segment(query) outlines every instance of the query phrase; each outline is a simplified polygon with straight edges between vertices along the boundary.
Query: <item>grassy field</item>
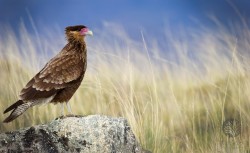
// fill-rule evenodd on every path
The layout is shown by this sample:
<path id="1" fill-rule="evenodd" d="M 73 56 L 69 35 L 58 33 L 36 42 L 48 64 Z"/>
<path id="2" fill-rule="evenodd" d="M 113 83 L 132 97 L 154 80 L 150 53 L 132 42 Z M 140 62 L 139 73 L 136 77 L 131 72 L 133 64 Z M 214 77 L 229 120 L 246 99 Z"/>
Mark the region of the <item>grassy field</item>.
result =
<path id="1" fill-rule="evenodd" d="M 83 115 L 96 114 L 124 117 L 128 120 L 136 136 L 144 148 L 156 153 L 171 152 L 176 153 L 180 152 L 211 153 L 220 152 L 224 153 L 233 152 L 245 152 L 250 151 L 249 131 L 250 117 L 249 113 L 250 107 L 250 79 L 249 75 L 250 31 L 247 27 L 240 28 L 236 26 L 231 30 L 227 30 L 218 23 L 215 31 L 204 27 L 199 30 L 180 28 L 179 32 L 172 33 L 171 27 L 166 27 L 163 32 L 165 36 L 160 40 L 156 37 L 150 36 L 144 31 L 138 33 L 142 39 L 134 41 L 122 28 L 114 24 L 106 23 L 103 30 L 94 29 L 95 36 L 88 39 L 88 68 L 83 82 L 79 89 L 70 102 L 74 113 Z M 39 69 L 64 46 L 65 42 L 62 30 L 50 30 L 41 36 L 36 32 L 32 35 L 21 25 L 19 38 L 9 29 L 5 29 L 6 33 L 0 36 L 0 108 L 2 113 L 5 108 L 17 100 L 20 90 Z M 30 109 L 12 123 L 6 124 L 0 123 L 0 132 L 8 131 L 43 123 L 47 123 L 60 115 L 60 105 L 49 104 L 34 107 Z M 237 119 L 241 125 L 241 133 L 237 137 L 229 138 L 222 132 L 222 123 L 228 119 Z M 1 122 L 7 115 L 0 115 Z"/>

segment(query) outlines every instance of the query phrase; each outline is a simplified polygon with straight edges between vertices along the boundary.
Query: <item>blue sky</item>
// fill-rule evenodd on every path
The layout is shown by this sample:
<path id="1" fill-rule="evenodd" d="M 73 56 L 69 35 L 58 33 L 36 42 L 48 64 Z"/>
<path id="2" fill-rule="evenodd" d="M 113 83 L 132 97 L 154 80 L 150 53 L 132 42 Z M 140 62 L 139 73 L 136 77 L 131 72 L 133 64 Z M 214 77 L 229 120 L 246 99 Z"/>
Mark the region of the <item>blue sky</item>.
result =
<path id="1" fill-rule="evenodd" d="M 167 23 L 174 27 L 179 25 L 184 26 L 195 26 L 192 19 L 195 18 L 201 23 L 212 27 L 213 26 L 210 22 L 208 15 L 215 15 L 223 24 L 227 25 L 231 23 L 239 23 L 239 17 L 228 1 L 224 0 L 88 0 L 90 1 L 84 0 L 0 0 L 0 27 L 4 25 L 11 26 L 14 30 L 18 28 L 21 21 L 24 22 L 28 29 L 32 30 L 28 14 L 30 14 L 38 28 L 51 27 L 56 26 L 63 29 L 68 25 L 83 24 L 95 29 L 102 27 L 103 22 L 113 22 L 121 25 L 129 32 L 133 33 L 143 28 L 143 29 L 152 33 L 160 33 Z M 233 4 L 240 12 L 247 21 L 250 17 L 250 0 L 230 0 Z"/>

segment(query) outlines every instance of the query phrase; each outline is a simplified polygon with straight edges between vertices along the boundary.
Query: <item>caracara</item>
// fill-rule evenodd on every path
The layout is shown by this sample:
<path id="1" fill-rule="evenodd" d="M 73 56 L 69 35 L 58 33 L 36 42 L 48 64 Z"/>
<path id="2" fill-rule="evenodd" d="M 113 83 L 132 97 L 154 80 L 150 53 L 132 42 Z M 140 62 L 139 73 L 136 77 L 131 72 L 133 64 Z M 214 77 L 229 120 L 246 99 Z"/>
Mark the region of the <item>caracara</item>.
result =
<path id="1" fill-rule="evenodd" d="M 12 111 L 10 115 L 2 122 L 10 122 L 15 119 L 23 113 L 29 108 L 36 105 L 44 103 L 68 103 L 69 101 L 80 85 L 83 79 L 86 70 L 87 62 L 87 52 L 85 40 L 85 36 L 94 34 L 85 26 L 83 25 L 78 25 L 76 26 L 70 26 L 65 29 L 67 41 L 68 41 L 67 45 L 53 58 L 46 64 L 42 70 L 33 77 L 21 91 L 19 100 L 6 109 L 4 112 L 5 113 Z"/>

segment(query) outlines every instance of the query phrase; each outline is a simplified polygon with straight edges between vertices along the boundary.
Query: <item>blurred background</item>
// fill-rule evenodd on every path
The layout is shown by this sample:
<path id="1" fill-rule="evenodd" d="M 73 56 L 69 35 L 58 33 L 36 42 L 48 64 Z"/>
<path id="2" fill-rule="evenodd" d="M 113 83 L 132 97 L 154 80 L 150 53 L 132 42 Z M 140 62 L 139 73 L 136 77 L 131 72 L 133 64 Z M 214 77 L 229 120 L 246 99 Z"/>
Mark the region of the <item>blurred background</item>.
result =
<path id="1" fill-rule="evenodd" d="M 94 37 L 87 37 L 88 59 L 88 66 L 84 80 L 79 89 L 70 101 L 74 113 L 83 115 L 96 114 L 101 114 L 126 118 L 139 141 L 143 147 L 155 153 L 172 152 L 217 152 L 226 153 L 231 152 L 240 153 L 250 151 L 250 130 L 249 126 L 250 94 L 250 0 L 115 0 L 46 0 L 0 0 L 0 113 L 18 99 L 19 92 L 26 84 L 44 65 L 52 57 L 59 52 L 66 43 L 64 32 L 65 26 L 83 24 L 89 27 L 94 33 Z M 1 122 L 8 114 L 0 116 L 0 133 L 49 122 L 60 115 L 60 110 L 57 105 L 47 105 L 40 107 L 34 107 L 30 109 L 10 124 L 2 124 Z M 227 121 L 237 121 L 237 128 L 229 126 L 221 126 Z M 225 133 L 233 134 L 234 138 L 229 138 Z"/>
<path id="2" fill-rule="evenodd" d="M 136 39 L 140 38 L 140 32 L 141 30 L 150 35 L 158 36 L 159 38 L 163 36 L 163 29 L 170 26 L 174 32 L 179 26 L 196 28 L 201 28 L 200 23 L 212 28 L 215 28 L 215 23 L 211 21 L 211 17 L 215 17 L 228 28 L 230 28 L 237 23 L 242 24 L 241 18 L 242 16 L 246 20 L 250 18 L 250 1 L 246 0 L 164 0 L 113 0 L 106 0 L 108 1 L 96 0 L 87 1 L 85 0 L 68 0 L 52 1 L 46 0 L 42 1 L 36 0 L 0 0 L 0 34 L 6 26 L 11 27 L 17 34 L 21 22 L 23 22 L 30 33 L 34 32 L 34 28 L 32 26 L 36 27 L 39 34 L 41 35 L 48 29 L 56 27 L 59 29 L 63 29 L 69 25 L 84 24 L 88 26 L 92 29 L 102 28 L 105 22 L 112 22 L 123 26 L 130 36 Z"/>

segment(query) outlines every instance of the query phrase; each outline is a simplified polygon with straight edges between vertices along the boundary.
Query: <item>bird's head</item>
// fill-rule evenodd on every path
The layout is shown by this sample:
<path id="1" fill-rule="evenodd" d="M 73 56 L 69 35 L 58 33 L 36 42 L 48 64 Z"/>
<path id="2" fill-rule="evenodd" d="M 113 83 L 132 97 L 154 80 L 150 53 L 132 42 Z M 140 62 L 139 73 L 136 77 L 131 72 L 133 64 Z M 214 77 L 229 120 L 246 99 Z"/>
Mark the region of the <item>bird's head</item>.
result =
<path id="1" fill-rule="evenodd" d="M 66 30 L 66 36 L 69 42 L 70 41 L 77 41 L 79 42 L 84 41 L 84 37 L 88 35 L 89 35 L 93 36 L 93 32 L 92 31 L 88 29 L 89 28 L 83 25 L 77 25 L 75 26 L 70 26 L 66 27 L 65 32 Z"/>

